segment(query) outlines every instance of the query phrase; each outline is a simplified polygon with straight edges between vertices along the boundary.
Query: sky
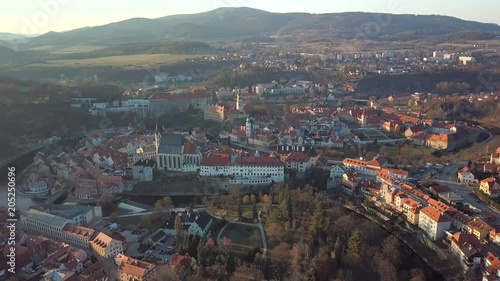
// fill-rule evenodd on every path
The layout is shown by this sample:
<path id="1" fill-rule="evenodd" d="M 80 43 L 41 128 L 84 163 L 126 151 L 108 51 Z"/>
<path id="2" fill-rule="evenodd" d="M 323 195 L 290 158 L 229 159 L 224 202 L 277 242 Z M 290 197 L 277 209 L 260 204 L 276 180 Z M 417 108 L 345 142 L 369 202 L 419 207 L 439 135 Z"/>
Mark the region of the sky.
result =
<path id="1" fill-rule="evenodd" d="M 82 27 L 102 25 L 135 17 L 154 18 L 177 14 L 188 14 L 209 11 L 221 7 L 250 7 L 273 12 L 290 12 L 331 13 L 355 11 L 403 14 L 432 14 L 453 16 L 468 20 L 500 24 L 500 1 L 496 0 L 383 0 L 310 0 L 306 1 L 298 0 L 193 0 L 189 1 L 157 0 L 57 0 L 22 0 L 20 1 L 2 1 L 0 12 L 0 32 L 7 32 L 21 34 L 41 34 L 51 31 L 65 31 Z"/>

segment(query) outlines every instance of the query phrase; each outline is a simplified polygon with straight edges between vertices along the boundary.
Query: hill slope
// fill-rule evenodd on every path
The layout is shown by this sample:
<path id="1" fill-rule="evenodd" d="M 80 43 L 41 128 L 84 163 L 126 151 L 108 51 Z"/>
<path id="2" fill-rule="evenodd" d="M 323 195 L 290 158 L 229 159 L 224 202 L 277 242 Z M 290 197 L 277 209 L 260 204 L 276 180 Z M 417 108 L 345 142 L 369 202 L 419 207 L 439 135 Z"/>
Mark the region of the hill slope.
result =
<path id="1" fill-rule="evenodd" d="M 207 12 L 190 15 L 175 15 L 154 19 L 136 18 L 100 26 L 83 28 L 61 33 L 51 32 L 31 39 L 25 47 L 33 47 L 49 45 L 64 46 L 83 44 L 90 44 L 111 45 L 141 42 L 184 39 L 189 40 L 215 41 L 224 40 L 238 40 L 252 36 L 272 35 L 284 39 L 290 39 L 297 41 L 364 38 L 390 40 L 413 40 L 438 35 L 466 31 L 477 31 L 487 33 L 493 33 L 500 30 L 498 25 L 468 21 L 446 16 L 424 15 L 420 16 L 365 13 L 359 12 L 328 14 L 284 13 L 274 13 L 248 8 L 222 8 Z"/>

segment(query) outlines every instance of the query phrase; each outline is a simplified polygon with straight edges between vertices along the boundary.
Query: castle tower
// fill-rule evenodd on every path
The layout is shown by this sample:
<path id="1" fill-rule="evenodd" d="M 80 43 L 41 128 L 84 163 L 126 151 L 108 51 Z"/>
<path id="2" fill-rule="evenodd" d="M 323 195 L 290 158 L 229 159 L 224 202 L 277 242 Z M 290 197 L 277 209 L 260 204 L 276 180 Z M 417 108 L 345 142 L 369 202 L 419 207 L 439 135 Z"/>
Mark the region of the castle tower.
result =
<path id="1" fill-rule="evenodd" d="M 253 119 L 252 121 L 248 115 L 247 114 L 246 125 L 246 135 L 247 137 L 251 137 L 252 135 L 252 131 Z"/>

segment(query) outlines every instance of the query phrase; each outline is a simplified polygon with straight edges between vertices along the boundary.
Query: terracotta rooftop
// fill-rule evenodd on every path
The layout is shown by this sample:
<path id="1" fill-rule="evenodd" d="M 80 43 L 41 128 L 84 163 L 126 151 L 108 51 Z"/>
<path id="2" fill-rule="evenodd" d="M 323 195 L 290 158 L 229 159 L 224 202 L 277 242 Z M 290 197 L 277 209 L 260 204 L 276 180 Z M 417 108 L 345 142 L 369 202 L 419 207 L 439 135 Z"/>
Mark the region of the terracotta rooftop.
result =
<path id="1" fill-rule="evenodd" d="M 231 165 L 231 161 L 230 157 L 203 157 L 201 162 L 201 166 L 207 166 L 216 167 L 225 166 L 229 166 Z"/>
<path id="2" fill-rule="evenodd" d="M 289 162 L 297 162 L 301 163 L 308 162 L 310 159 L 310 157 L 305 154 L 301 152 L 291 152 L 287 157 L 286 161 Z"/>
<path id="3" fill-rule="evenodd" d="M 466 226 L 474 230 L 479 231 L 488 231 L 488 232 L 494 228 L 484 221 L 480 219 L 475 219 L 475 220 L 471 222 Z"/>
<path id="4" fill-rule="evenodd" d="M 434 222 L 441 223 L 450 221 L 447 217 L 443 215 L 435 208 L 431 206 L 427 206 L 422 209 L 421 212 L 434 221 Z"/>
<path id="5" fill-rule="evenodd" d="M 272 166 L 277 167 L 284 166 L 282 162 L 275 158 L 267 157 L 237 157 L 235 165 L 240 166 Z"/>

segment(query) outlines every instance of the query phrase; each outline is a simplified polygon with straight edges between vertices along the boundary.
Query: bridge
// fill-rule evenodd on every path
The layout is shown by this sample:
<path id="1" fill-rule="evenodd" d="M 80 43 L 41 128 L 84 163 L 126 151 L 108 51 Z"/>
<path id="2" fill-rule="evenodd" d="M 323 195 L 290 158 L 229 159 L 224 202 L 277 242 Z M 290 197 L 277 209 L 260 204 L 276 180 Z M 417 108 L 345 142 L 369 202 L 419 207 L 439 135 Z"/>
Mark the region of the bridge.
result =
<path id="1" fill-rule="evenodd" d="M 43 144 L 30 149 L 13 156 L 10 157 L 0 162 L 0 169 L 2 169 L 9 165 L 11 163 L 24 156 L 39 150 L 47 146 L 46 144 Z"/>

